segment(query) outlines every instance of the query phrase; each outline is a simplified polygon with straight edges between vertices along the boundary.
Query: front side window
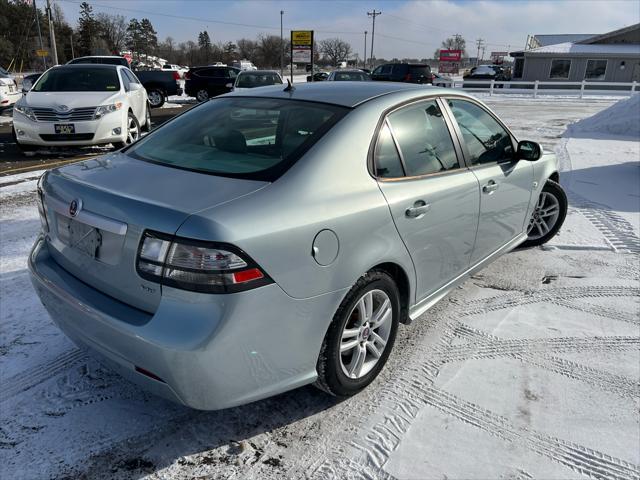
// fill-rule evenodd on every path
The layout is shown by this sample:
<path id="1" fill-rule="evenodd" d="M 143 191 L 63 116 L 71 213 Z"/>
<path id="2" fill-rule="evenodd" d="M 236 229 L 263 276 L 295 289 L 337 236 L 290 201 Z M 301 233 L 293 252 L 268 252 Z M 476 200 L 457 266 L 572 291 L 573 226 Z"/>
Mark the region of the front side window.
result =
<path id="1" fill-rule="evenodd" d="M 549 77 L 551 79 L 568 79 L 571 65 L 571 60 L 565 59 L 557 59 L 551 61 L 551 67 Z"/>
<path id="2" fill-rule="evenodd" d="M 588 60 L 587 63 L 584 80 L 605 80 L 605 76 L 607 65 L 607 60 Z"/>
<path id="3" fill-rule="evenodd" d="M 125 71 L 123 70 L 121 70 L 121 77 L 122 83 L 124 88 L 126 92 L 130 91 L 130 81 Z"/>
<path id="4" fill-rule="evenodd" d="M 231 177 L 273 181 L 280 175 L 348 112 L 348 108 L 331 105 L 280 99 L 254 98 L 218 98 L 210 101 L 180 116 L 133 145 L 126 153 L 135 158 L 174 167 Z"/>
<path id="5" fill-rule="evenodd" d="M 436 100 L 421 103 L 404 108 L 389 115 L 388 120 L 393 134 L 398 144 L 404 163 L 407 176 L 418 176 L 436 173 L 459 168 L 459 164 L 450 133 Z"/>
<path id="6" fill-rule="evenodd" d="M 396 178 L 403 177 L 404 173 L 400 158 L 395 145 L 394 141 L 386 121 L 380 131 L 375 151 L 375 168 L 376 176 L 380 178 Z"/>
<path id="7" fill-rule="evenodd" d="M 377 75 L 379 75 L 390 74 L 392 70 L 392 65 L 382 65 L 375 69 L 373 73 Z"/>
<path id="8" fill-rule="evenodd" d="M 32 91 L 49 92 L 79 92 L 118 91 L 120 88 L 120 83 L 118 79 L 118 74 L 115 68 L 109 68 L 91 67 L 87 66 L 86 68 L 70 68 L 58 67 L 48 70 L 33 87 Z"/>
<path id="9" fill-rule="evenodd" d="M 449 99 L 448 104 L 460 128 L 472 165 L 484 164 L 496 162 L 511 161 L 514 157 L 514 151 L 510 135 L 502 125 L 494 119 L 492 115 L 476 104 L 465 100 Z"/>

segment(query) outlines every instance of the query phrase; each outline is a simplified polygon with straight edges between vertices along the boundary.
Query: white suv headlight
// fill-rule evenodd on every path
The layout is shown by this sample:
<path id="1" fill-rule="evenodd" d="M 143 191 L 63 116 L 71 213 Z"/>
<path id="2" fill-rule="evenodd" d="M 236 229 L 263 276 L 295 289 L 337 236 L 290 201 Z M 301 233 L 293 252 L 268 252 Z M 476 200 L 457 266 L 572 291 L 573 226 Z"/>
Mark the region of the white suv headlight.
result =
<path id="1" fill-rule="evenodd" d="M 25 105 L 18 103 L 16 103 L 13 108 L 13 110 L 18 112 L 35 122 L 37 120 L 31 108 Z"/>
<path id="2" fill-rule="evenodd" d="M 94 115 L 94 119 L 98 119 L 109 113 L 114 112 L 121 109 L 123 103 L 119 102 L 115 102 L 117 103 L 106 105 L 102 105 L 97 107 Z"/>

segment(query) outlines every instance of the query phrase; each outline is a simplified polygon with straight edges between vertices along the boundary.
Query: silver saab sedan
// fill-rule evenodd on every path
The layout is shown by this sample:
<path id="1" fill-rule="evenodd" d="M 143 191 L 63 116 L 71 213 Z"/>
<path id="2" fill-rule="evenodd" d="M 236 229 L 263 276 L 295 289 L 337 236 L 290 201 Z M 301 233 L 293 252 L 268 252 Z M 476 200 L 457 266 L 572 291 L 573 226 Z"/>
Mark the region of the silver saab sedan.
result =
<path id="1" fill-rule="evenodd" d="M 541 245 L 556 234 L 564 221 L 568 200 L 558 184 L 557 160 L 532 141 L 519 141 L 481 101 L 451 89 L 382 82 L 322 82 L 289 87 L 277 86 L 224 95 L 191 109 L 125 149 L 103 157 L 51 170 L 39 181 L 38 196 L 43 231 L 29 258 L 33 284 L 55 323 L 80 346 L 87 347 L 124 376 L 158 394 L 197 409 L 218 409 L 247 403 L 311 383 L 336 396 L 353 395 L 375 380 L 390 354 L 399 324 L 414 320 L 468 276 L 518 245 Z"/>

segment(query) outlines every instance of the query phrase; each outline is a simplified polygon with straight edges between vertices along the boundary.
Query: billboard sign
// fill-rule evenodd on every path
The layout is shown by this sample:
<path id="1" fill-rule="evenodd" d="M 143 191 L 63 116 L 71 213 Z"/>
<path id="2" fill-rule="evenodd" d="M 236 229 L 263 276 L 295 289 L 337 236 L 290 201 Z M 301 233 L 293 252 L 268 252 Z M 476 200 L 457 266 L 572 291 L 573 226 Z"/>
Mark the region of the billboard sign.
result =
<path id="1" fill-rule="evenodd" d="M 503 62 L 504 57 L 508 56 L 509 52 L 503 51 L 499 51 L 501 52 L 491 52 L 491 56 L 490 57 L 493 62 L 497 64 L 499 64 Z"/>
<path id="2" fill-rule="evenodd" d="M 441 49 L 440 52 L 439 62 L 460 62 L 462 58 L 462 50 L 456 49 L 457 50 L 449 49 Z"/>
<path id="3" fill-rule="evenodd" d="M 312 63 L 313 45 L 313 31 L 291 31 L 291 53 L 292 63 L 303 63 L 308 64 Z"/>

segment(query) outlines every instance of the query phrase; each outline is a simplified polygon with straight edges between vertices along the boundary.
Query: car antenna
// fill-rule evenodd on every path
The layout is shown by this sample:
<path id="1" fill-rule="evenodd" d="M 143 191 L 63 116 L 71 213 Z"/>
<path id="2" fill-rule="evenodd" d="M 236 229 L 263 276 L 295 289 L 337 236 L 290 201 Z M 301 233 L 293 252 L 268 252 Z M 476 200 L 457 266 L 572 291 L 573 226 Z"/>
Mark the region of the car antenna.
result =
<path id="1" fill-rule="evenodd" d="M 283 91 L 288 92 L 292 92 L 296 89 L 295 88 L 292 84 L 289 78 L 287 78 L 287 85 L 284 89 Z"/>

